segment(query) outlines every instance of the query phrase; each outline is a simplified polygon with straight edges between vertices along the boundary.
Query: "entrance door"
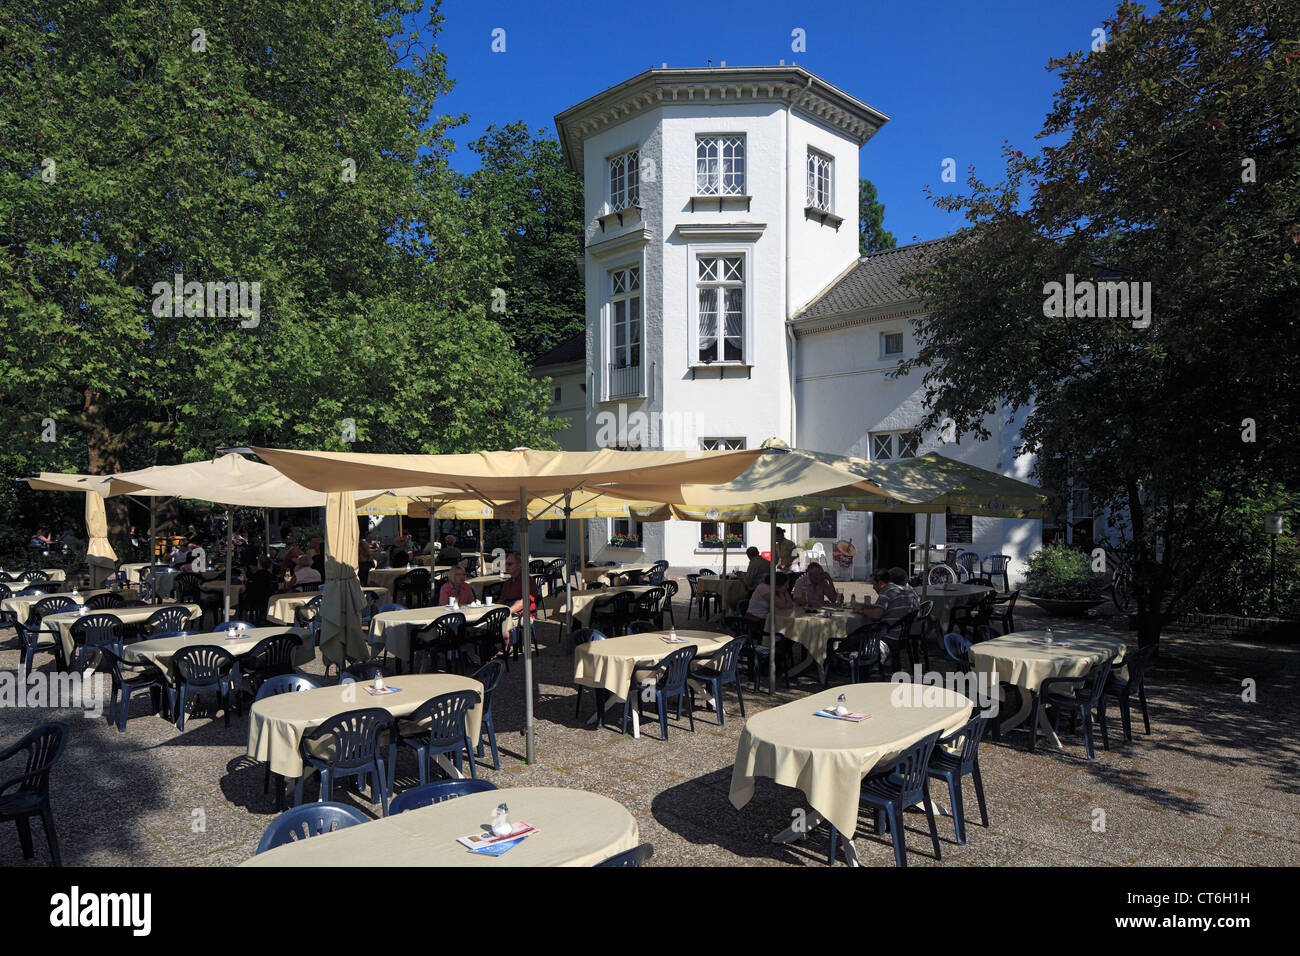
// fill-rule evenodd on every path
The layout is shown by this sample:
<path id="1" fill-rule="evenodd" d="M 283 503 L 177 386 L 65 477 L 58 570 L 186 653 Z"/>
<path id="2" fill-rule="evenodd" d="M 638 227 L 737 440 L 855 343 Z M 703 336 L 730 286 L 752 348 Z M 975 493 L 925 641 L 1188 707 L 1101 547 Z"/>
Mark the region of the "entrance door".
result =
<path id="1" fill-rule="evenodd" d="M 915 520 L 912 514 L 873 513 L 874 536 L 876 540 L 875 569 L 886 569 L 897 566 L 907 570 L 909 566 L 909 546 L 915 541 Z"/>

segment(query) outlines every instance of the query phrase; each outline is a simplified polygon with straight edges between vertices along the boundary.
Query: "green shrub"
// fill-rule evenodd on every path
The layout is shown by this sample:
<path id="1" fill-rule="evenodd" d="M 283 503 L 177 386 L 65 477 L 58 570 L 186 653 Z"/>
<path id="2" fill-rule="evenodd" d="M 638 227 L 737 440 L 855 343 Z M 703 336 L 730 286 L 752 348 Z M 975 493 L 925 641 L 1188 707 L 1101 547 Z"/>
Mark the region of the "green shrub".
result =
<path id="1" fill-rule="evenodd" d="M 1028 560 L 1025 588 L 1026 593 L 1038 597 L 1062 600 L 1085 600 L 1099 598 L 1105 582 L 1103 576 L 1092 570 L 1089 555 L 1063 544 L 1053 544 L 1045 547 L 1031 556 Z"/>

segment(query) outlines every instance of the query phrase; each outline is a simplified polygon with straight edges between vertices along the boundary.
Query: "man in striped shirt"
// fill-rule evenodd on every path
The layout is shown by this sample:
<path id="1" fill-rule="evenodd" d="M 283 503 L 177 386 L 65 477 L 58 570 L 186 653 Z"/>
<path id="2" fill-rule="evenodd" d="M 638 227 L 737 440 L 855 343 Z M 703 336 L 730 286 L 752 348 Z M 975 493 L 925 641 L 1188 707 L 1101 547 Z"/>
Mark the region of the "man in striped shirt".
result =
<path id="1" fill-rule="evenodd" d="M 893 567 L 887 572 L 877 572 L 873 579 L 878 593 L 878 598 L 875 604 L 864 609 L 865 616 L 871 621 L 882 621 L 892 627 L 898 624 L 908 613 L 919 608 L 919 599 L 914 591 L 908 586 L 906 572 L 900 567 Z M 889 663 L 892 653 L 890 645 L 881 643 L 882 654 L 885 663 Z M 889 640 L 901 640 L 904 635 L 890 632 Z"/>

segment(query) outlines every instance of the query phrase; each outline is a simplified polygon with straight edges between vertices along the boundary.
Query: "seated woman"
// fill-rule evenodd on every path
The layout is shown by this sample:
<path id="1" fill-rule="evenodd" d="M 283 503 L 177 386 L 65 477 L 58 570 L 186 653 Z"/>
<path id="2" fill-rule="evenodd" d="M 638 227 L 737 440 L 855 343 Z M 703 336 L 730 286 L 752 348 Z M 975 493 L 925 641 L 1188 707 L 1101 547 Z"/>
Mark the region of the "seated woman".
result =
<path id="1" fill-rule="evenodd" d="M 523 615 L 523 592 L 521 559 L 518 552 L 511 552 L 505 559 L 505 569 L 509 579 L 504 582 L 500 596 L 501 603 L 508 604 L 512 615 Z M 529 613 L 531 617 L 541 596 L 537 583 L 529 574 Z M 513 627 L 505 641 L 507 652 L 517 639 L 518 627 Z"/>
<path id="2" fill-rule="evenodd" d="M 749 600 L 745 617 L 751 622 L 766 623 L 769 609 L 773 604 L 769 578 L 760 580 Z M 778 611 L 791 611 L 794 605 L 787 587 L 786 575 L 778 572 L 776 579 L 775 606 Z"/>
<path id="3" fill-rule="evenodd" d="M 450 566 L 459 565 L 462 557 L 460 550 L 456 547 L 457 541 L 455 534 L 447 534 L 444 540 L 444 545 L 437 555 L 435 560 L 436 566 Z"/>
<path id="4" fill-rule="evenodd" d="M 442 585 L 438 595 L 437 604 L 441 606 L 449 605 L 453 597 L 459 605 L 464 606 L 474 603 L 475 597 L 473 590 L 466 580 L 467 576 L 464 568 L 458 565 L 451 569 L 449 580 Z"/>
<path id="5" fill-rule="evenodd" d="M 311 558 L 305 554 L 300 554 L 297 563 L 297 569 L 288 582 L 290 588 L 295 588 L 301 585 L 318 584 L 323 580 L 319 572 L 312 567 Z"/>

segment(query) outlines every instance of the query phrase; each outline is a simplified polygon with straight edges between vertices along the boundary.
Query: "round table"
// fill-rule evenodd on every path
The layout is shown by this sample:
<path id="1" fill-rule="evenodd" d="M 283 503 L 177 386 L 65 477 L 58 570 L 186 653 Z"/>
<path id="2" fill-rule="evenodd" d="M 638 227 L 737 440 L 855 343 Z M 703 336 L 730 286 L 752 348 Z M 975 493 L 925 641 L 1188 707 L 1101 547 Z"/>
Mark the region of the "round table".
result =
<path id="1" fill-rule="evenodd" d="M 975 603 L 985 594 L 996 590 L 985 586 L 976 586 L 965 584 L 933 585 L 921 589 L 920 598 L 922 602 L 929 600 L 933 602 L 933 620 L 937 622 L 942 632 L 947 633 L 950 613 L 954 607 Z"/>
<path id="2" fill-rule="evenodd" d="M 403 576 L 413 570 L 420 569 L 420 566 L 416 565 L 411 567 L 372 569 L 367 576 L 367 585 L 385 588 L 390 594 L 394 594 L 394 583 Z M 423 570 L 428 571 L 425 567 Z"/>
<path id="3" fill-rule="evenodd" d="M 156 665 L 164 674 L 170 683 L 176 683 L 170 664 L 175 654 L 184 648 L 200 645 L 218 646 L 236 656 L 248 653 L 261 639 L 287 633 L 293 634 L 303 639 L 295 656 L 295 663 L 300 666 L 312 662 L 315 657 L 315 645 L 307 631 L 299 628 L 267 627 L 247 629 L 242 631 L 231 630 L 178 637 L 149 639 L 125 645 L 123 658 L 130 663 Z"/>
<path id="4" fill-rule="evenodd" d="M 295 617 L 294 613 L 297 608 L 307 603 L 315 597 L 323 595 L 323 590 L 314 592 L 288 592 L 271 595 L 268 599 L 267 620 L 285 625 L 294 623 Z M 387 603 L 388 591 L 382 587 L 366 586 L 361 589 L 366 596 L 380 604 Z"/>
<path id="5" fill-rule="evenodd" d="M 1093 632 L 1053 632 L 1053 644 L 1046 644 L 1047 630 L 1030 630 L 1015 632 L 972 645 L 968 655 L 974 670 L 986 678 L 992 697 L 1003 681 L 1022 689 L 1020 709 L 1002 723 L 1001 730 L 1008 731 L 1017 727 L 1030 716 L 1033 699 L 1044 680 L 1053 677 L 1083 677 L 1100 661 L 1113 657 L 1122 662 L 1126 647 L 1124 638 Z M 1044 708 L 1040 710 L 1038 728 L 1030 728 L 1034 736 L 1040 727 L 1059 749 L 1062 745 L 1052 730 Z"/>
<path id="6" fill-rule="evenodd" d="M 464 866 L 489 868 L 512 867 L 592 866 L 609 857 L 634 848 L 639 842 L 639 829 L 629 810 L 605 796 L 585 791 L 546 787 L 506 788 L 477 793 L 277 847 L 246 861 L 242 866 Z M 528 822 L 538 830 L 499 857 L 469 852 L 457 839 L 483 831 L 500 803 L 507 803 L 511 822 Z"/>
<path id="7" fill-rule="evenodd" d="M 41 595 L 16 595 L 0 600 L 0 610 L 14 612 L 19 621 L 25 622 L 32 605 L 46 597 L 55 596 L 71 598 L 77 605 L 82 605 L 92 597 L 100 594 L 113 593 L 120 595 L 124 600 L 138 600 L 138 591 L 132 587 L 118 590 L 106 589 L 89 589 L 84 591 L 49 593 Z M 108 612 L 113 613 L 113 608 L 107 608 Z"/>
<path id="8" fill-rule="evenodd" d="M 638 595 L 644 594 L 651 589 L 652 585 L 643 585 L 572 592 L 573 606 L 572 616 L 575 623 L 584 628 L 590 627 L 596 602 L 604 597 L 626 591 Z M 559 618 L 564 618 L 566 605 L 564 592 L 562 591 L 544 600 L 545 606 L 548 612 Z"/>
<path id="9" fill-rule="evenodd" d="M 887 765 L 909 746 L 934 733 L 948 734 L 967 723 L 974 703 L 959 693 L 910 683 L 864 683 L 835 687 L 749 717 L 739 739 L 730 790 L 730 800 L 739 810 L 753 797 L 756 777 L 770 777 L 777 783 L 802 790 L 812 807 L 804 828 L 788 830 L 776 838 L 781 843 L 800 837 L 826 818 L 843 835 L 850 864 L 855 863 L 851 841 L 857 825 L 861 780 L 878 765 Z M 850 711 L 872 715 L 858 723 L 815 715 L 817 711 L 834 704 L 843 693 Z"/>
<path id="10" fill-rule="evenodd" d="M 647 572 L 654 567 L 653 563 L 634 563 L 619 565 L 615 567 L 602 566 L 582 569 L 582 579 L 584 583 L 600 581 L 612 575 L 620 575 L 634 571 Z"/>
<path id="11" fill-rule="evenodd" d="M 401 611 L 385 612 L 372 616 L 370 632 L 366 638 L 367 643 L 375 647 L 380 647 L 401 660 L 409 662 L 411 657 L 411 633 L 453 611 L 449 606 L 432 606 Z M 455 610 L 464 614 L 467 625 L 475 623 L 491 610 L 506 608 L 507 605 L 495 604 L 477 607 L 463 606 Z M 505 626 L 511 624 L 508 619 Z"/>
<path id="12" fill-rule="evenodd" d="M 460 690 L 474 690 L 480 695 L 480 700 L 466 715 L 467 733 L 471 742 L 478 742 L 481 726 L 483 684 L 471 678 L 452 674 L 406 674 L 388 679 L 389 686 L 401 689 L 391 694 L 373 695 L 360 683 L 327 686 L 314 690 L 275 695 L 253 703 L 250 714 L 247 754 L 254 759 L 269 764 L 272 771 L 288 778 L 296 778 L 304 772 L 299 746 L 304 733 L 338 714 L 357 709 L 380 706 L 396 717 L 406 716 L 433 697 Z"/>
<path id="13" fill-rule="evenodd" d="M 749 592 L 744 583 L 743 577 L 734 577 L 730 575 L 726 578 L 726 589 L 724 595 L 723 586 L 724 579 L 718 576 L 701 576 L 696 578 L 696 594 L 707 593 L 717 594 L 721 596 L 721 605 L 724 612 L 728 608 L 734 608 L 739 601 L 747 597 Z"/>

